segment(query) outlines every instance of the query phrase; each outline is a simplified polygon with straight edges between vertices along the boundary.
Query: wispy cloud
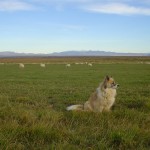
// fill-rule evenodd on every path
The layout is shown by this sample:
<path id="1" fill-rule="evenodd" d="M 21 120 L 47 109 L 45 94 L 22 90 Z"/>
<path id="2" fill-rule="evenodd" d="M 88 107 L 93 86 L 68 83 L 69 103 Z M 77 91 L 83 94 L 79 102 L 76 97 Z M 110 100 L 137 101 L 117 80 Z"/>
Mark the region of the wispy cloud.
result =
<path id="1" fill-rule="evenodd" d="M 109 3 L 105 4 L 95 4 L 84 6 L 83 8 L 88 11 L 92 12 L 103 13 L 112 14 L 127 15 L 150 15 L 150 8 L 146 7 L 135 6 L 123 3 Z"/>
<path id="2" fill-rule="evenodd" d="M 68 4 L 76 4 L 74 5 L 78 6 L 76 5 L 86 3 L 93 0 L 0 0 L 0 11 L 20 11 L 37 10 L 43 10 L 45 7 L 45 10 L 48 6 L 51 7 L 55 7 L 57 11 L 63 10 Z"/>
<path id="3" fill-rule="evenodd" d="M 87 26 L 85 26 L 77 24 L 60 24 L 52 23 L 47 25 L 50 26 L 56 27 L 61 30 L 65 30 L 72 31 L 70 30 L 79 31 L 86 30 L 87 28 Z"/>
<path id="4" fill-rule="evenodd" d="M 29 10 L 33 10 L 34 8 L 35 7 L 30 4 L 24 1 L 18 0 L 3 0 L 5 1 L 0 1 L 0 11 L 14 11 Z"/>
<path id="5" fill-rule="evenodd" d="M 90 12 L 103 13 L 111 14 L 128 15 L 150 15 L 150 0 L 114 0 L 41 0 L 32 0 L 32 1 L 40 3 L 52 4 L 55 8 L 58 8 L 65 9 L 66 6 L 72 4 L 72 6 L 77 7 L 75 8 L 80 8 L 81 10 L 85 10 Z M 58 10 L 60 9 L 55 9 Z"/>
<path id="6" fill-rule="evenodd" d="M 106 0 L 0 0 L 0 11 L 21 11 L 38 10 L 42 10 L 47 9 L 48 11 L 48 7 L 54 7 L 56 10 L 57 11 L 65 10 L 67 6 L 68 7 L 75 7 L 82 10 L 90 12 L 101 13 L 113 14 L 124 15 L 150 15 L 150 0 Z"/>
<path id="7" fill-rule="evenodd" d="M 98 0 L 33 0 L 31 1 L 40 2 L 44 2 L 48 3 L 46 2 L 51 3 L 56 3 L 54 2 L 59 3 L 57 2 L 66 3 L 73 3 L 71 2 L 80 3 L 85 3 L 95 1 L 100 1 Z"/>

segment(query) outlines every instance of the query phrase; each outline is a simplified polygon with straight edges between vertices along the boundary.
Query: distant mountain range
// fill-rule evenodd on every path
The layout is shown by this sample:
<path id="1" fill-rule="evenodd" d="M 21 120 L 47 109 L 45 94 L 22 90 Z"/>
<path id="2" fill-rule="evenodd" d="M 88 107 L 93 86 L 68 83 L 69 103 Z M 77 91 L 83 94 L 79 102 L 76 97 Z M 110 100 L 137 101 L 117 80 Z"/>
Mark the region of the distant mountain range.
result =
<path id="1" fill-rule="evenodd" d="M 118 53 L 114 52 L 98 51 L 94 51 L 91 50 L 87 51 L 71 51 L 57 52 L 46 54 L 44 54 L 40 53 L 42 54 L 28 53 L 20 53 L 12 52 L 8 51 L 0 52 L 0 58 L 7 57 L 33 57 L 31 56 L 43 57 L 58 56 L 58 57 L 65 56 L 150 56 L 150 53 Z"/>
<path id="2" fill-rule="evenodd" d="M 91 51 L 67 51 L 55 53 L 52 53 L 51 56 L 150 56 L 150 53 L 119 53 L 113 52 L 99 51 L 93 51 L 89 50 Z"/>

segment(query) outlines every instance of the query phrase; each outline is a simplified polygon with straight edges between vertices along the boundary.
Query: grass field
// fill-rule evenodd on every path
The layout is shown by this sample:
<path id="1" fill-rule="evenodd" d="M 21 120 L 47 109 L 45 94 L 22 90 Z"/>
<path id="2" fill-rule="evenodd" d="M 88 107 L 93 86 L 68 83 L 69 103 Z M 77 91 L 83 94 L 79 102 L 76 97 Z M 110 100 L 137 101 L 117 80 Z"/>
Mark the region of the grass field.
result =
<path id="1" fill-rule="evenodd" d="M 26 64 L 24 69 L 20 69 L 17 64 L 13 64 L 9 63 L 0 65 L 0 149 L 15 150 L 19 150 L 23 149 L 28 150 L 32 149 L 47 150 L 72 150 L 76 149 L 87 150 L 130 150 L 150 150 L 150 64 L 122 63 L 105 64 L 106 59 L 103 64 L 94 63 L 92 67 L 85 64 L 83 65 L 78 65 L 72 64 L 70 68 L 66 68 L 64 64 L 47 64 L 46 68 L 42 68 L 37 64 Z M 68 112 L 64 109 L 71 104 L 83 104 L 103 79 L 105 75 L 112 75 L 120 86 L 117 92 L 116 103 L 111 112 L 107 113 L 77 112 Z"/>

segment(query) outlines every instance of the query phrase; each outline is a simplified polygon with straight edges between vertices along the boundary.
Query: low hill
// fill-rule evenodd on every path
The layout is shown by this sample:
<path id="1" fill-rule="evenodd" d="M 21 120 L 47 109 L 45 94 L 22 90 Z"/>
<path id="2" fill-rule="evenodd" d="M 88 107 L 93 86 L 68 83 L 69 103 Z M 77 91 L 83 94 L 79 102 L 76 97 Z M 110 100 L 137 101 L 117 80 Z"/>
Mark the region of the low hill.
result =
<path id="1" fill-rule="evenodd" d="M 12 52 L 8 51 L 0 52 L 0 56 L 1 58 L 4 57 L 26 57 L 39 56 L 37 57 L 44 56 L 60 56 L 58 57 L 65 56 L 150 56 L 150 53 L 119 53 L 115 52 L 99 51 L 94 51 L 90 50 L 88 51 L 70 51 L 56 52 L 47 54 L 41 53 L 42 54 L 28 53 L 20 53 Z"/>

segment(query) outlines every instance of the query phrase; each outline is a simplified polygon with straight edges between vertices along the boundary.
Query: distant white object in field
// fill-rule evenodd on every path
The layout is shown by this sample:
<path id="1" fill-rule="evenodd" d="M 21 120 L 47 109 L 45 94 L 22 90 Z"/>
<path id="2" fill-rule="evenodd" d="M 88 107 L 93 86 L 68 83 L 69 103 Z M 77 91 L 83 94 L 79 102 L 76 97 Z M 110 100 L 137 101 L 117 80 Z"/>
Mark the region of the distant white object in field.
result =
<path id="1" fill-rule="evenodd" d="M 71 65 L 70 64 L 66 64 L 66 67 L 70 67 Z"/>
<path id="2" fill-rule="evenodd" d="M 88 66 L 93 66 L 92 63 L 88 63 Z"/>
<path id="3" fill-rule="evenodd" d="M 19 68 L 24 68 L 25 67 L 23 63 L 20 63 L 19 66 Z"/>
<path id="4" fill-rule="evenodd" d="M 79 64 L 83 65 L 85 63 L 82 62 Z"/>
<path id="5" fill-rule="evenodd" d="M 86 63 L 81 62 L 77 62 L 74 64 L 78 65 L 82 65 Z"/>
<path id="6" fill-rule="evenodd" d="M 80 63 L 77 62 L 74 64 L 78 65 Z"/>
<path id="7" fill-rule="evenodd" d="M 150 64 L 150 62 L 145 62 L 145 64 Z"/>
<path id="8" fill-rule="evenodd" d="M 46 67 L 44 63 L 41 63 L 40 66 L 44 68 Z"/>

